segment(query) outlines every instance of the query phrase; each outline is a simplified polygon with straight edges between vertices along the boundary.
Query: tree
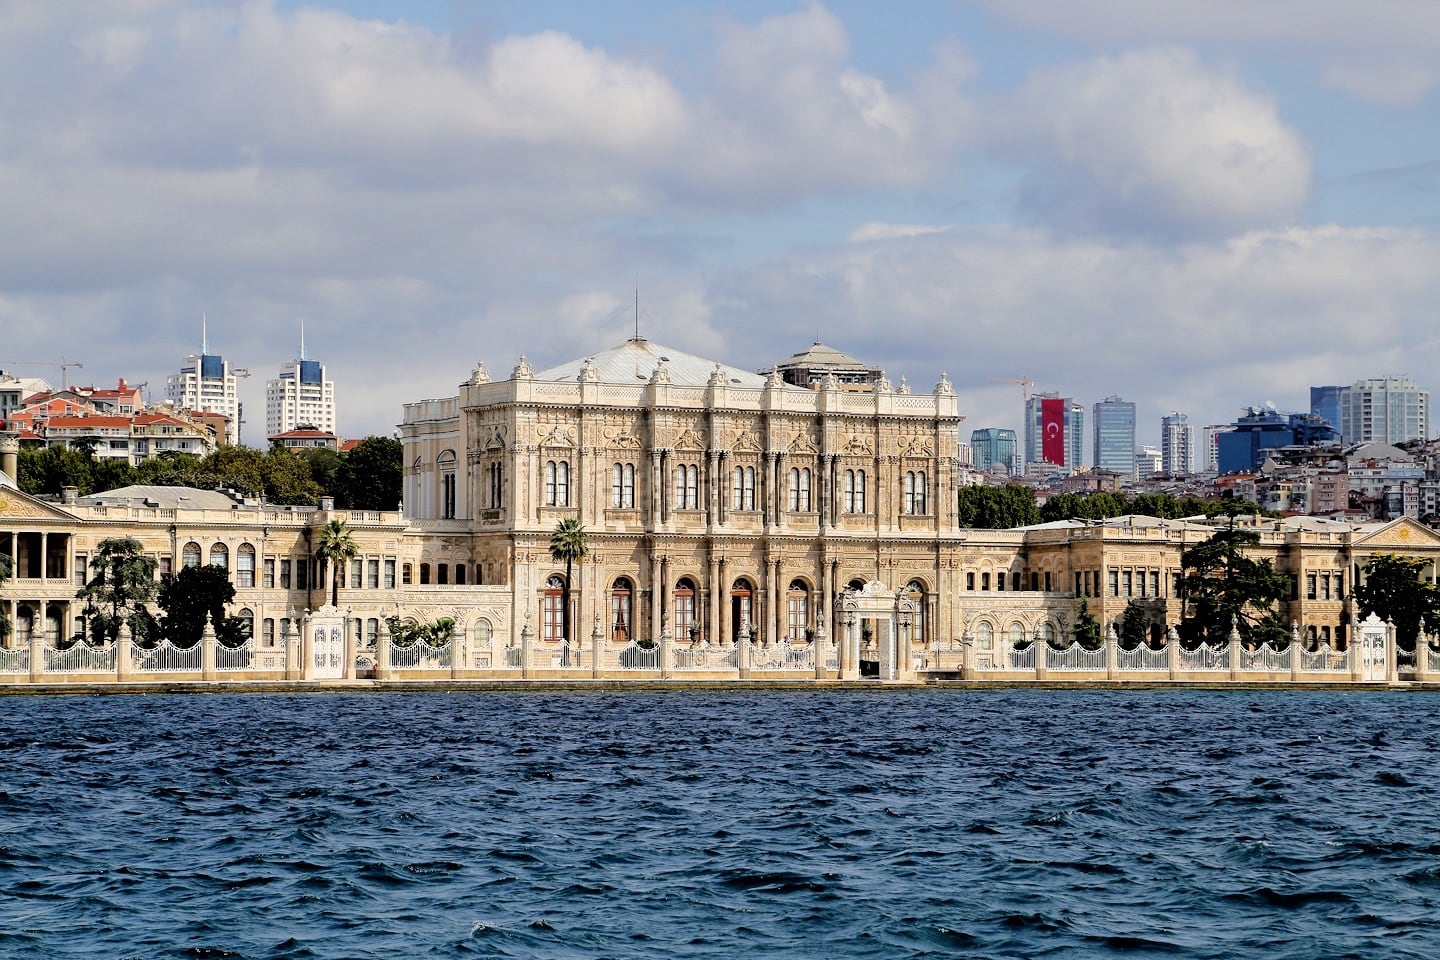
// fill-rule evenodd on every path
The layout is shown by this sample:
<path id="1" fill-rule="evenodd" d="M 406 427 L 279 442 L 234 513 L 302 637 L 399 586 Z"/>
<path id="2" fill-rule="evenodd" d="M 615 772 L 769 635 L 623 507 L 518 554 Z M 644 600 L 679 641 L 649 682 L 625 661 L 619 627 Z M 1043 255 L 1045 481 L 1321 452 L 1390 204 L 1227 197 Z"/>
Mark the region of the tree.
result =
<path id="1" fill-rule="evenodd" d="M 1087 650 L 1095 650 L 1100 648 L 1103 642 L 1101 627 L 1098 621 L 1090 611 L 1087 597 L 1081 596 L 1075 623 L 1071 632 L 1075 641 Z"/>
<path id="2" fill-rule="evenodd" d="M 346 521 L 332 517 L 321 530 L 320 540 L 316 548 L 316 554 L 326 565 L 331 581 L 331 606 L 338 606 L 338 586 L 340 566 L 357 555 L 358 549 Z"/>
<path id="3" fill-rule="evenodd" d="M 958 522 L 961 526 L 979 529 L 1007 529 L 1039 523 L 1040 517 L 1032 488 L 1018 484 L 1007 484 L 1001 487 L 987 485 L 964 487 L 957 491 Z"/>
<path id="4" fill-rule="evenodd" d="M 1204 643 L 1218 644 L 1227 642 L 1233 624 L 1239 631 L 1243 642 L 1251 648 L 1267 641 L 1281 649 L 1288 643 L 1289 630 L 1275 606 L 1290 594 L 1291 580 L 1287 575 L 1275 571 L 1270 560 L 1255 560 L 1244 555 L 1244 549 L 1260 543 L 1259 534 L 1232 525 L 1182 553 L 1181 596 L 1187 612 L 1180 626 L 1181 638 L 1189 647 Z"/>
<path id="5" fill-rule="evenodd" d="M 402 618 L 398 616 L 385 617 L 392 644 L 403 649 L 422 641 L 434 647 L 443 646 L 451 639 L 454 630 L 455 619 L 441 616 L 434 621 L 422 624 L 411 618 Z"/>
<path id="6" fill-rule="evenodd" d="M 353 449 L 344 455 L 342 464 L 337 476 L 337 486 L 330 491 L 336 498 L 338 507 L 354 510 L 391 511 L 398 509 L 402 493 L 403 465 L 403 444 L 397 439 L 373 436 L 361 440 Z"/>
<path id="7" fill-rule="evenodd" d="M 196 470 L 194 480 L 197 486 L 210 489 L 228 488 L 246 496 L 258 496 L 265 491 L 264 454 L 247 447 L 222 446 L 201 461 Z"/>
<path id="8" fill-rule="evenodd" d="M 93 460 L 79 451 L 60 446 L 51 446 L 38 449 L 27 447 L 21 449 L 17 464 L 18 485 L 23 492 L 37 496 L 58 496 L 64 487 L 76 487 L 82 496 L 94 492 Z"/>
<path id="9" fill-rule="evenodd" d="M 225 615 L 226 606 L 234 599 L 235 591 L 227 570 L 217 565 L 182 567 L 178 575 L 165 577 L 160 586 L 157 603 L 165 613 L 162 625 L 162 633 L 175 646 L 188 648 L 201 641 L 207 618 L 216 626 L 217 636 L 235 628 Z"/>
<path id="10" fill-rule="evenodd" d="M 132 538 L 109 538 L 99 543 L 91 561 L 93 576 L 77 594 L 77 598 L 85 601 L 85 611 L 89 632 L 89 643 L 99 645 L 117 640 L 122 622 L 129 622 L 133 636 L 144 640 L 154 636 L 157 626 L 146 605 L 156 597 L 155 574 L 157 560 L 143 553 L 143 546 Z"/>
<path id="11" fill-rule="evenodd" d="M 337 451 L 328 447 L 313 447 L 297 451 L 297 455 L 308 464 L 312 480 L 326 495 L 334 496 L 338 486 L 339 475 L 344 459 Z"/>
<path id="12" fill-rule="evenodd" d="M 581 522 L 573 517 L 559 521 L 550 539 L 550 551 L 552 558 L 565 563 L 565 575 L 562 591 L 562 635 L 567 643 L 571 641 L 570 618 L 570 600 L 573 564 L 584 559 L 589 550 L 588 537 Z"/>
<path id="13" fill-rule="evenodd" d="M 263 456 L 261 465 L 265 497 L 272 503 L 287 505 L 315 506 L 323 492 L 312 477 L 309 462 L 287 448 L 274 447 Z"/>
<path id="14" fill-rule="evenodd" d="M 1440 588 L 1420 575 L 1430 566 L 1430 561 L 1419 558 L 1387 554 L 1372 558 L 1365 566 L 1365 580 L 1353 591 L 1363 618 L 1374 614 L 1395 624 L 1397 646 L 1406 651 L 1414 651 L 1422 626 L 1428 634 L 1440 630 Z"/>

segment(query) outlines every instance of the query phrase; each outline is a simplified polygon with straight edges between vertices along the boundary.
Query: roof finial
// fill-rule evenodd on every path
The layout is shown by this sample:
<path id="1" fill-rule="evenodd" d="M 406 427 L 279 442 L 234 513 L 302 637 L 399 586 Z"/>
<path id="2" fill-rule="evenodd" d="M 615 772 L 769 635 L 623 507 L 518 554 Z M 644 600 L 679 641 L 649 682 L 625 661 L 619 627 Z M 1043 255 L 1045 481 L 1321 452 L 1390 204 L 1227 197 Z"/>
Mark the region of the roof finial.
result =
<path id="1" fill-rule="evenodd" d="M 640 341 L 639 328 L 638 284 L 638 271 L 635 276 L 634 297 L 634 332 L 633 341 Z"/>

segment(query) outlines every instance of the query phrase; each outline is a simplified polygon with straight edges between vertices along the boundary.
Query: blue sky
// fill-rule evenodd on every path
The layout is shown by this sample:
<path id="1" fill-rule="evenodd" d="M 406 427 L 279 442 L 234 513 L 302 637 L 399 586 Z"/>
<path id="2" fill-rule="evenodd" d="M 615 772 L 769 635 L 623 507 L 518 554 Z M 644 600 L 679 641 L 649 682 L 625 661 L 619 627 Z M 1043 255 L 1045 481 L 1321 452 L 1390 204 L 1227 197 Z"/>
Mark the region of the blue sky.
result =
<path id="1" fill-rule="evenodd" d="M 821 338 L 927 390 L 947 371 L 972 427 L 1020 425 L 1019 389 L 991 378 L 1025 376 L 1088 405 L 1111 393 L 1139 403 L 1138 441 L 1156 442 L 1160 415 L 1178 408 L 1198 424 L 1227 421 L 1249 403 L 1304 408 L 1310 385 L 1405 373 L 1438 390 L 1440 20 L 1430 2 L 1303 0 L 1153 4 L 1152 0 L 950 0 L 946 2 L 632 2 L 188 3 L 177 0 L 114 0 L 81 6 L 0 1 L 0 284 L 0 361 L 78 355 L 87 381 L 148 381 L 156 397 L 209 316 L 211 347 L 255 374 L 245 385 L 247 442 L 261 442 L 264 380 L 295 352 L 303 319 L 309 348 L 338 382 L 342 433 L 390 432 L 406 401 L 450 394 L 478 359 L 502 377 L 522 352 L 539 368 L 606 347 L 627 335 L 638 280 L 643 333 L 682 349 L 757 370 Z"/>

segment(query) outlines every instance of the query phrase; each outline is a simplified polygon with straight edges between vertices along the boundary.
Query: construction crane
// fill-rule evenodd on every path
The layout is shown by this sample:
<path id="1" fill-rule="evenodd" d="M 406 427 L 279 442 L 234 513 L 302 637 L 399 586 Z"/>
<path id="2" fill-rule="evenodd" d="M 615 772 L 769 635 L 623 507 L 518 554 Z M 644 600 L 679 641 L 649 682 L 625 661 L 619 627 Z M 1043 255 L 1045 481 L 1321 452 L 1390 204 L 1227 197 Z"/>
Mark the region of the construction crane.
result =
<path id="1" fill-rule="evenodd" d="M 54 361 L 0 360 L 0 365 L 33 366 L 57 366 L 61 368 L 62 374 L 62 389 L 68 388 L 68 369 L 72 367 L 83 368 L 85 363 L 79 361 L 69 360 L 63 355 Z"/>
<path id="2" fill-rule="evenodd" d="M 1017 378 L 1010 378 L 991 376 L 990 379 L 997 381 L 1013 383 L 1020 385 L 1022 392 L 1022 397 L 1023 401 L 1028 403 L 1029 392 L 1030 388 L 1034 386 L 1036 382 L 1027 377 Z"/>

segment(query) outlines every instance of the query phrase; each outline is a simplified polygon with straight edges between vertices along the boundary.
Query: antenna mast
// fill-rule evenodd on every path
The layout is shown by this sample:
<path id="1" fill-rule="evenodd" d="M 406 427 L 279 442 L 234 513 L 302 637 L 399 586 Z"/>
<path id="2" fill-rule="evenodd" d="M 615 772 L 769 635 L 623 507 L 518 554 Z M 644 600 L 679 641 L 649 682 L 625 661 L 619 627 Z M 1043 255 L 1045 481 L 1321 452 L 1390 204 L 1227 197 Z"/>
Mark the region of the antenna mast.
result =
<path id="1" fill-rule="evenodd" d="M 639 341 L 639 324 L 638 301 L 638 272 L 636 275 L 634 293 L 634 339 Z"/>

